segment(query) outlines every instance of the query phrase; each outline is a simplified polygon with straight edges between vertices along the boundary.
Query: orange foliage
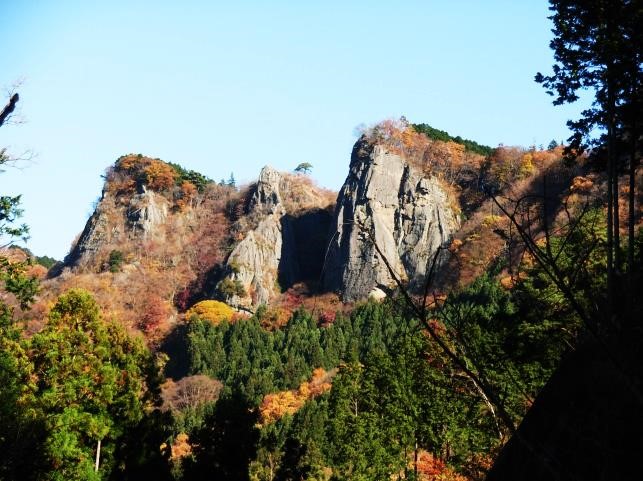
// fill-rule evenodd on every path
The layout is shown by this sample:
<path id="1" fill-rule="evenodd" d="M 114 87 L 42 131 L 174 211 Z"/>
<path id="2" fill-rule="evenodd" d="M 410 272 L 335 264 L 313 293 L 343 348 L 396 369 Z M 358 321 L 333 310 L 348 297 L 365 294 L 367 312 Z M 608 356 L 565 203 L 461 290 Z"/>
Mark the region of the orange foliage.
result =
<path id="1" fill-rule="evenodd" d="M 163 443 L 160 447 L 161 452 L 164 453 L 169 449 L 170 458 L 172 461 L 176 461 L 188 456 L 192 453 L 192 446 L 190 443 L 189 436 L 185 433 L 179 433 L 175 438 L 172 444 L 168 446 L 168 443 Z"/>
<path id="2" fill-rule="evenodd" d="M 149 294 L 145 297 L 144 304 L 144 310 L 143 314 L 139 320 L 139 325 L 140 329 L 149 334 L 156 330 L 166 322 L 170 314 L 170 309 L 167 302 L 156 294 Z"/>
<path id="3" fill-rule="evenodd" d="M 282 173 L 283 185 L 280 190 L 282 196 L 282 200 L 287 212 L 294 213 L 312 209 L 325 208 L 330 206 L 334 206 L 337 196 L 336 192 L 318 186 L 310 177 L 299 175 L 294 175 L 286 173 Z"/>
<path id="4" fill-rule="evenodd" d="M 418 451 L 417 465 L 417 469 L 420 480 L 427 481 L 468 481 L 470 479 L 456 472 L 440 459 L 428 452 L 423 450 Z M 412 460 L 410 464 L 413 468 L 414 461 Z"/>
<path id="5" fill-rule="evenodd" d="M 126 192 L 128 187 L 133 190 L 137 180 L 141 180 L 151 189 L 160 192 L 168 190 L 174 187 L 177 176 L 175 169 L 173 167 L 159 159 L 154 159 L 140 155 L 129 154 L 118 159 L 112 172 L 108 171 L 108 181 L 117 185 L 115 190 Z M 114 175 L 116 173 L 126 174 L 125 177 Z"/>
<path id="6" fill-rule="evenodd" d="M 194 199 L 197 195 L 198 191 L 197 187 L 189 181 L 183 181 L 180 187 L 180 191 L 176 200 L 176 204 L 179 210 L 184 210 Z"/>
<path id="7" fill-rule="evenodd" d="M 463 244 L 462 240 L 458 239 L 453 239 L 450 246 L 449 247 L 449 251 L 452 253 L 456 253 Z"/>
<path id="8" fill-rule="evenodd" d="M 569 191 L 576 192 L 581 192 L 585 193 L 590 192 L 595 183 L 590 179 L 586 177 L 581 176 L 577 176 L 572 180 L 572 184 Z"/>
<path id="9" fill-rule="evenodd" d="M 337 370 L 326 371 L 322 368 L 318 368 L 314 370 L 310 381 L 305 381 L 295 390 L 285 391 L 266 395 L 259 407 L 261 422 L 263 425 L 271 423 L 281 418 L 286 414 L 294 414 L 307 400 L 312 399 L 330 390 L 332 386 L 331 381 Z"/>
<path id="10" fill-rule="evenodd" d="M 148 339 L 157 339 L 171 326 L 176 314 L 173 304 L 184 310 L 193 304 L 197 293 L 203 292 L 208 272 L 225 258 L 230 242 L 230 222 L 225 214 L 226 203 L 240 194 L 231 189 L 213 184 L 207 185 L 204 191 L 195 195 L 185 209 L 189 209 L 189 216 L 171 208 L 165 221 L 147 233 L 133 229 L 127 224 L 132 192 L 120 192 L 113 184 L 123 185 L 123 179 L 131 179 L 132 174 L 123 169 L 135 169 L 149 162 L 136 156 L 128 156 L 121 159 L 109 173 L 105 189 L 110 195 L 105 196 L 98 207 L 101 218 L 100 242 L 96 246 L 97 250 L 83 259 L 83 263 L 53 279 L 44 279 L 42 291 L 34 308 L 40 313 L 45 311 L 48 302 L 69 288 L 81 287 L 91 291 L 107 317 L 115 319 L 133 331 L 143 331 Z M 119 273 L 104 272 L 103 263 L 113 249 L 120 250 L 127 261 Z M 24 319 L 39 321 L 30 314 L 25 312 Z M 158 298 L 150 302 L 150 292 Z M 190 187 L 186 185 L 186 193 L 190 194 Z M 149 313 L 149 304 L 155 308 Z M 39 322 L 33 322 L 35 330 Z M 159 328 L 152 328 L 158 322 Z"/>
<path id="11" fill-rule="evenodd" d="M 30 278 L 44 279 L 47 274 L 48 270 L 47 268 L 39 264 L 34 264 L 28 268 L 26 273 Z"/>
<path id="12" fill-rule="evenodd" d="M 478 171 L 484 160 L 484 156 L 466 150 L 464 145 L 451 141 L 446 142 L 430 139 L 425 135 L 416 131 L 403 117 L 399 120 L 387 119 L 372 127 L 365 130 L 364 134 L 370 142 L 385 146 L 388 150 L 404 157 L 410 163 L 428 175 L 436 175 L 450 185 L 458 183 L 466 171 Z"/>
<path id="13" fill-rule="evenodd" d="M 143 169 L 147 185 L 153 190 L 158 191 L 162 191 L 167 190 L 174 186 L 177 174 L 175 170 L 169 165 L 164 162 L 155 159 L 150 161 L 148 165 Z"/>

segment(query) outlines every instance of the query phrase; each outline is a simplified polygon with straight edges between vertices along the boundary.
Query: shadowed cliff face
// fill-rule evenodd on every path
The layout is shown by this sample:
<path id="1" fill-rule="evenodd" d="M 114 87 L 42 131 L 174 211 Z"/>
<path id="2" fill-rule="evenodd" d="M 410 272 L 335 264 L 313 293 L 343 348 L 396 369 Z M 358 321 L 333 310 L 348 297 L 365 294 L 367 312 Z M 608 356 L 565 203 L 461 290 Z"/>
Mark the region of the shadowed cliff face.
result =
<path id="1" fill-rule="evenodd" d="M 394 284 L 389 271 L 373 245 L 375 241 L 397 275 L 413 287 L 422 282 L 436 250 L 447 243 L 458 227 L 456 215 L 450 206 L 445 192 L 436 178 L 423 176 L 412 167 L 400 156 L 389 152 L 382 146 L 370 144 L 361 138 L 353 149 L 349 175 L 340 192 L 333 222 L 327 258 L 324 270 L 323 285 L 325 289 L 339 292 L 345 300 L 355 300 L 378 294 Z"/>
<path id="2" fill-rule="evenodd" d="M 327 209 L 313 209 L 297 215 L 288 215 L 282 218 L 282 225 L 289 230 L 288 238 L 290 242 L 283 245 L 282 250 L 282 259 L 284 266 L 280 266 L 279 283 L 282 289 L 286 289 L 298 282 L 304 282 L 313 287 L 319 283 L 322 273 L 324 259 L 328 242 L 328 234 L 332 219 L 332 213 Z M 295 266 L 296 272 L 290 274 L 285 266 Z"/>

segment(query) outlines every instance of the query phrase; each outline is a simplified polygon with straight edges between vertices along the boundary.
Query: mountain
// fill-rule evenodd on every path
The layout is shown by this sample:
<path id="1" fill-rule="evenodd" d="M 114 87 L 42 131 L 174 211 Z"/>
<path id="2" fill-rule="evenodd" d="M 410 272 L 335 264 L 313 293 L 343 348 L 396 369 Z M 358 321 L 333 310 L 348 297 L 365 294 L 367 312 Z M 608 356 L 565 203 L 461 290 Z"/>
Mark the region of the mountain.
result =
<path id="1" fill-rule="evenodd" d="M 556 152 L 501 148 L 486 157 L 462 143 L 432 139 L 405 123 L 385 121 L 365 131 L 353 148 L 346 180 L 338 194 L 317 186 L 306 174 L 280 172 L 266 165 L 254 183 L 240 188 L 215 183 L 198 173 L 158 159 L 132 154 L 121 157 L 106 171 L 104 188 L 93 213 L 63 262 L 50 270 L 43 302 L 71 287 L 83 286 L 94 293 L 100 305 L 123 323 L 146 334 L 148 338 L 159 339 L 169 332 L 189 307 L 203 299 L 219 299 L 240 312 L 253 313 L 261 305 L 281 306 L 278 316 L 285 321 L 298 304 L 312 298 L 310 305 L 330 313 L 341 306 L 332 296 L 348 304 L 371 297 L 382 298 L 397 288 L 393 274 L 412 291 L 419 293 L 435 259 L 433 290 L 444 291 L 449 286 L 465 285 L 484 272 L 504 248 L 506 241 L 494 232 L 503 228 L 483 190 L 528 189 L 560 154 Z M 563 186 L 570 177 L 571 171 L 561 176 Z"/>
<path id="2" fill-rule="evenodd" d="M 569 413 L 589 398 L 592 384 L 615 390 L 610 369 L 600 379 L 576 374 L 598 353 L 576 349 L 540 394 L 541 389 L 580 334 L 581 326 L 534 258 L 518 245 L 507 215 L 501 215 L 500 205 L 517 207 L 513 215 L 537 237 L 550 221 L 557 226 L 550 239 L 561 269 L 572 269 L 580 286 L 600 282 L 599 261 L 580 263 L 595 251 L 599 201 L 604 181 L 581 165 L 564 165 L 559 147 L 543 150 L 500 147 L 487 152 L 479 145 L 424 128 L 434 139 L 403 122 L 384 122 L 364 131 L 352 149 L 347 178 L 338 194 L 319 187 L 308 176 L 264 167 L 255 182 L 238 188 L 232 182 L 216 184 L 199 173 L 156 159 L 130 153 L 106 170 L 104 188 L 93 213 L 64 261 L 49 271 L 33 308 L 22 311 L 14 299 L 16 317 L 26 321 L 25 342 L 68 324 L 45 321 L 55 301 L 61 314 L 80 299 L 88 312 L 99 312 L 145 342 L 156 363 L 149 382 L 151 397 L 159 380 L 165 418 L 157 428 L 141 426 L 150 443 L 133 449 L 166 459 L 156 467 L 183 473 L 185 480 L 210 476 L 210 463 L 240 462 L 236 469 L 258 479 L 347 479 L 358 471 L 364 480 L 403 477 L 481 480 L 488 472 L 497 479 L 526 476 L 523 463 L 536 479 L 538 458 L 517 440 L 505 441 L 530 407 L 534 407 L 518 430 L 537 450 L 548 420 L 563 451 L 571 449 L 560 426 L 588 424 L 589 408 L 576 418 Z M 249 448 L 247 460 L 219 459 L 222 445 Z M 46 267 L 28 270 L 30 257 L 23 251 L 7 260 L 42 278 Z M 217 440 L 211 429 L 240 426 L 230 443 Z M 571 211 L 587 216 L 581 225 L 564 222 Z M 409 315 L 408 308 L 417 301 L 424 302 L 422 315 Z M 136 463 L 139 455 L 119 454 L 125 463 Z M 504 444 L 505 448 L 493 470 L 488 468 Z M 120 445 L 119 432 L 104 444 Z M 400 286 L 406 287 L 404 303 L 400 303 Z M 535 200 L 546 196 L 549 203 L 543 207 Z"/>
<path id="3" fill-rule="evenodd" d="M 216 298 L 241 311 L 252 312 L 260 305 L 276 303 L 291 288 L 304 285 L 311 294 L 335 293 L 345 301 L 356 301 L 373 295 L 381 296 L 395 286 L 381 255 L 376 252 L 371 237 L 399 277 L 417 289 L 437 248 L 446 247 L 459 228 L 459 202 L 448 185 L 433 173 L 424 171 L 387 141 L 364 135 L 353 148 L 348 175 L 339 195 L 319 187 L 306 175 L 279 172 L 266 165 L 254 183 L 239 189 L 215 183 L 197 173 L 163 161 L 133 154 L 123 156 L 106 172 L 104 189 L 93 213 L 63 263 L 51 270 L 47 293 L 58 294 L 68 287 L 81 285 L 94 292 L 102 306 L 133 327 L 151 331 L 162 325 L 163 333 L 177 321 L 177 315 L 201 299 Z M 156 320 L 146 319 L 150 310 L 159 313 Z M 440 262 L 447 258 L 446 251 L 440 257 Z"/>

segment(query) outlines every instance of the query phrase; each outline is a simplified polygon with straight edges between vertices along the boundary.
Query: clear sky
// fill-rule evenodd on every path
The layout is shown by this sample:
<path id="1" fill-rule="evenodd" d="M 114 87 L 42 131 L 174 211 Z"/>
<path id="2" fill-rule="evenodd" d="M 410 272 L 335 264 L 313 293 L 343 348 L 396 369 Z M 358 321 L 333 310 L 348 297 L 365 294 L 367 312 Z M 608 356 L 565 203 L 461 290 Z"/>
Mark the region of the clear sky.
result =
<path id="1" fill-rule="evenodd" d="M 580 107 L 554 108 L 544 90 L 532 80 L 537 71 L 549 72 L 553 57 L 548 47 L 551 34 L 546 1 L 298 1 L 130 1 L 0 0 L 0 28 L 4 38 L 0 52 L 0 87 L 7 87 L 22 78 L 20 112 L 26 123 L 0 128 L 0 143 L 16 154 L 31 148 L 37 155 L 33 161 L 0 174 L 0 194 L 23 194 L 24 219 L 31 227 L 30 249 L 61 259 L 84 225 L 102 188 L 101 173 L 122 154 L 134 152 L 179 163 L 217 180 L 233 174 L 241 183 L 254 180 L 263 164 L 289 171 L 302 161 L 313 164 L 312 176 L 322 185 L 337 190 L 344 181 L 357 126 L 404 115 L 412 122 L 423 123 L 490 145 L 537 145 L 568 137 L 565 119 L 576 116 Z"/>

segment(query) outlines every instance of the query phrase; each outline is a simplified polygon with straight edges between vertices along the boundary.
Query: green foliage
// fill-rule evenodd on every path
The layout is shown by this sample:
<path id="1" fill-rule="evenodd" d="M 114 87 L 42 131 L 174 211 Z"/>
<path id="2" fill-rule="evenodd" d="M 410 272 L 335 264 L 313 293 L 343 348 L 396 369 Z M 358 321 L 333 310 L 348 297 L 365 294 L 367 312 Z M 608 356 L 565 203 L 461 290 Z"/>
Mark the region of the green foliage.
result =
<path id="1" fill-rule="evenodd" d="M 17 479 L 32 480 L 37 479 L 37 475 L 46 465 L 44 454 L 40 447 L 44 440 L 44 427 L 42 422 L 22 400 L 35 389 L 33 381 L 33 368 L 21 337 L 21 331 L 13 325 L 11 309 L 0 302 L 0 424 L 2 428 L 0 434 L 0 479 L 5 480 Z"/>
<path id="2" fill-rule="evenodd" d="M 488 146 L 482 145 L 472 140 L 464 139 L 459 136 L 453 137 L 446 132 L 438 129 L 436 129 L 427 124 L 411 124 L 416 131 L 424 134 L 431 139 L 445 142 L 452 141 L 465 146 L 466 150 L 486 156 L 488 156 L 493 152 L 493 148 Z"/>
<path id="3" fill-rule="evenodd" d="M 309 174 L 313 166 L 311 163 L 307 162 L 303 162 L 298 165 L 294 170 L 294 171 L 298 173 Z"/>
<path id="4" fill-rule="evenodd" d="M 640 119 L 641 39 L 640 26 L 643 21 L 643 10 L 638 2 L 616 1 L 607 2 L 568 0 L 549 0 L 554 36 L 550 43 L 555 61 L 552 75 L 544 75 L 539 72 L 535 77 L 536 83 L 541 83 L 549 95 L 554 96 L 553 105 L 577 102 L 580 90 L 588 90 L 594 94 L 592 106 L 582 111 L 580 120 L 566 122 L 573 134 L 569 139 L 570 145 L 565 149 L 570 156 L 578 155 L 587 147 L 600 145 L 606 139 L 596 138 L 596 133 L 604 134 L 610 123 L 625 130 L 636 131 Z"/>
<path id="5" fill-rule="evenodd" d="M 11 260 L 8 258 L 0 255 L 0 284 L 6 292 L 13 294 L 20 303 L 21 307 L 26 308 L 31 302 L 38 291 L 39 287 L 39 280 L 27 275 L 27 269 L 31 264 L 29 260 L 19 262 Z M 5 306 L 0 300 L 0 307 Z"/>
<path id="6" fill-rule="evenodd" d="M 35 256 L 35 262 L 40 265 L 41 265 L 46 268 L 49 269 L 58 263 L 59 261 L 51 257 L 44 255 L 46 256 Z"/>
<path id="7" fill-rule="evenodd" d="M 0 254 L 0 479 L 36 479 L 35 473 L 44 465 L 44 455 L 37 445 L 45 437 L 42 422 L 34 416 L 29 407 L 21 400 L 34 389 L 33 368 L 25 348 L 21 331 L 14 323 L 13 310 L 5 301 L 10 293 L 18 300 L 22 308 L 28 308 L 38 290 L 38 280 L 25 275 L 30 261 L 18 262 Z M 20 196 L 0 196 L 0 246 L 11 246 L 15 237 L 27 238 L 28 229 L 26 225 L 15 226 L 23 211 L 19 208 Z M 4 149 L 0 149 L 0 166 L 12 161 Z M 14 105 L 18 98 L 17 93 L 12 99 Z"/>
<path id="8" fill-rule="evenodd" d="M 113 273 L 120 272 L 123 263 L 124 257 L 122 251 L 118 250 L 113 250 L 109 252 L 108 265 L 109 271 Z"/>
<path id="9" fill-rule="evenodd" d="M 204 191 L 207 185 L 213 182 L 212 180 L 197 171 L 191 170 L 186 169 L 178 164 L 170 162 L 167 163 L 175 170 L 177 175 L 176 182 L 177 185 L 181 185 L 185 181 L 192 183 L 197 189 L 200 193 Z"/>
<path id="10" fill-rule="evenodd" d="M 8 241 L 11 242 L 12 238 L 20 238 L 24 240 L 28 237 L 28 227 L 24 224 L 17 226 L 14 223 L 22 216 L 23 210 L 19 208 L 21 197 L 19 194 L 18 196 L 0 196 L 0 246 Z"/>
<path id="11" fill-rule="evenodd" d="M 257 459 L 253 464 L 253 472 L 262 480 L 271 469 L 278 479 L 304 473 L 313 476 L 331 465 L 338 479 L 383 479 L 405 468 L 404 452 L 412 452 L 416 444 L 435 453 L 448 452 L 448 458 L 456 465 L 464 465 L 472 453 L 489 451 L 498 441 L 492 418 L 481 417 L 482 402 L 452 371 L 448 364 L 417 330 L 417 324 L 406 321 L 387 304 L 368 303 L 356 308 L 350 317 L 340 317 L 328 328 L 320 328 L 309 314 L 298 311 L 283 329 L 271 332 L 262 329 L 257 319 L 215 326 L 197 321 L 189 325 L 188 338 L 191 372 L 202 372 L 222 380 L 228 390 L 237 388 L 256 406 L 266 393 L 294 388 L 309 377 L 314 367 L 321 366 L 328 369 L 346 362 L 335 379 L 330 395 L 309 402 L 291 418 L 287 416 L 262 433 Z M 431 364 L 426 359 L 429 349 L 434 360 Z"/>
<path id="12" fill-rule="evenodd" d="M 184 480 L 201 480 L 212 479 L 212 475 L 216 472 L 216 479 L 227 481 L 240 481 L 249 480 L 249 464 L 256 454 L 259 433 L 256 425 L 258 420 L 256 412 L 252 410 L 250 405 L 245 397 L 237 393 L 232 393 L 218 401 L 213 413 L 205 419 L 202 427 L 193 434 L 194 448 L 194 462 L 186 465 Z"/>
<path id="13" fill-rule="evenodd" d="M 315 367 L 333 368 L 343 360 L 354 361 L 373 350 L 385 350 L 399 332 L 404 322 L 376 303 L 369 303 L 357 308 L 350 317 L 338 317 L 329 328 L 321 328 L 310 314 L 303 311 L 297 311 L 283 329 L 269 332 L 262 328 L 258 316 L 232 324 L 225 322 L 215 326 L 210 323 L 197 320 L 188 326 L 187 341 L 190 374 L 202 373 L 221 380 L 229 391 L 232 385 L 257 404 L 266 393 L 295 388 L 310 376 Z"/>
<path id="14" fill-rule="evenodd" d="M 217 290 L 220 295 L 225 299 L 229 299 L 236 296 L 241 297 L 246 297 L 246 292 L 244 287 L 240 280 L 236 279 L 231 279 L 230 277 L 226 277 L 217 284 Z"/>
<path id="15" fill-rule="evenodd" d="M 41 419 L 46 431 L 43 448 L 48 466 L 40 479 L 65 480 L 83 480 L 102 479 L 104 474 L 118 469 L 118 463 L 114 456 L 114 451 L 123 436 L 143 419 L 145 406 L 149 403 L 154 392 L 149 384 L 154 369 L 150 354 L 140 341 L 130 338 L 123 328 L 103 322 L 97 305 L 89 293 L 81 290 L 72 290 L 60 297 L 52 309 L 46 327 L 26 344 L 37 381 L 32 391 L 22 401 L 30 406 L 34 415 Z M 94 456 L 98 440 L 102 440 L 101 467 L 98 473 L 94 472 Z"/>

